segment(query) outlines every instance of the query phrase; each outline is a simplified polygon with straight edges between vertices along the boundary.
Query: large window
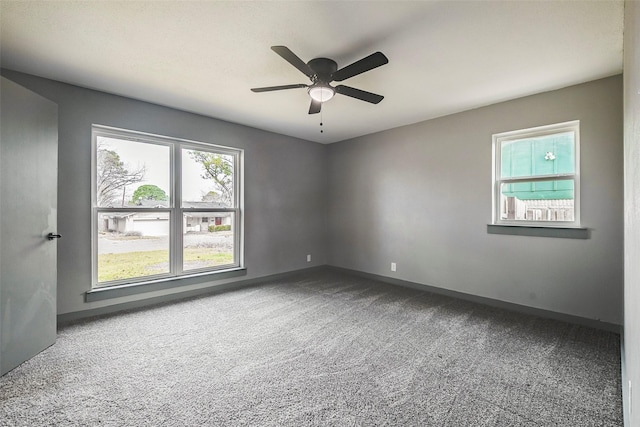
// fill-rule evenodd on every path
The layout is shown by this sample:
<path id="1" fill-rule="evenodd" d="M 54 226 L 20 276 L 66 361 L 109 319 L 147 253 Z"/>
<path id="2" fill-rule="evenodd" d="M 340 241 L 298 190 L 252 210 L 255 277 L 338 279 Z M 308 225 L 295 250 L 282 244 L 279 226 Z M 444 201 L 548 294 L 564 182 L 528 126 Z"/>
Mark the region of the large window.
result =
<path id="1" fill-rule="evenodd" d="M 242 151 L 226 147 L 93 125 L 92 136 L 94 161 L 93 174 L 93 287 L 98 288 L 201 273 L 213 273 L 242 267 L 242 210 L 241 178 Z"/>
<path id="2" fill-rule="evenodd" d="M 521 225 L 567 227 L 579 227 L 579 121 L 558 124 L 497 134 L 493 136 L 494 157 L 493 186 L 494 224 L 503 225 Z"/>

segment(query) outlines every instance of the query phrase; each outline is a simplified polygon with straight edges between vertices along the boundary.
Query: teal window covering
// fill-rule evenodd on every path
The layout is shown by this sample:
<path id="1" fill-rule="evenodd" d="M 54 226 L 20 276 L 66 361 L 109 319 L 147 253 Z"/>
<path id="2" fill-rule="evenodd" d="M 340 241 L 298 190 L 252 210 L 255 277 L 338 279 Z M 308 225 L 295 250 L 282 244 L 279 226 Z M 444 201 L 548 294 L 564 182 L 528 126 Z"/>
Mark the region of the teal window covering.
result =
<path id="1" fill-rule="evenodd" d="M 575 174 L 575 136 L 573 131 L 523 139 L 506 141 L 501 143 L 501 179 L 533 177 L 533 178 L 558 174 Z M 549 200 L 574 199 L 574 182 L 571 178 L 566 180 L 558 179 L 553 181 L 512 183 L 503 185 L 501 192 L 505 197 L 515 197 L 521 200 Z"/>

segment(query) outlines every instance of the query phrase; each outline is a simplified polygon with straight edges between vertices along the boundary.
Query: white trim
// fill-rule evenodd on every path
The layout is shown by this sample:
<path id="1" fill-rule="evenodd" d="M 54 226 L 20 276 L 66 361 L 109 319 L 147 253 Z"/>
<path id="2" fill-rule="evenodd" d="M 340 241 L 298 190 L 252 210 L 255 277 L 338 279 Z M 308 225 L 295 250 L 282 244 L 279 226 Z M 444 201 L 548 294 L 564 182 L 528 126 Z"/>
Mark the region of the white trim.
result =
<path id="1" fill-rule="evenodd" d="M 492 136 L 492 224 L 500 225 L 547 227 L 581 228 L 580 215 L 580 120 L 566 122 L 519 130 L 497 133 Z M 560 181 L 558 180 L 572 180 L 574 184 L 574 221 L 541 221 L 519 220 L 505 220 L 500 218 L 501 184 L 529 182 Z M 571 131 L 574 135 L 574 151 L 575 157 L 574 174 L 565 173 L 559 174 L 522 176 L 506 178 L 501 178 L 501 153 L 502 143 L 506 142 L 557 134 Z"/>
<path id="2" fill-rule="evenodd" d="M 171 178 L 171 182 L 173 186 L 173 195 L 174 193 L 173 203 L 174 211 L 176 214 L 172 216 L 172 231 L 171 238 L 173 241 L 170 250 L 170 261 L 172 264 L 172 268 L 176 276 L 182 275 L 183 271 L 182 267 L 183 263 L 183 251 L 178 249 L 183 248 L 183 234 L 177 230 L 182 229 L 183 219 L 182 213 L 180 212 L 182 196 L 182 147 L 173 145 L 173 156 L 171 166 L 172 173 Z"/>
<path id="3" fill-rule="evenodd" d="M 155 280 L 192 277 L 196 274 L 213 274 L 234 269 L 244 269 L 244 247 L 242 213 L 243 205 L 243 150 L 214 144 L 152 134 L 93 124 L 92 129 L 92 176 L 91 180 L 92 232 L 92 289 L 101 289 L 126 285 L 136 285 Z M 141 143 L 161 145 L 169 148 L 169 169 L 170 177 L 169 206 L 153 208 L 135 206 L 113 207 L 97 207 L 97 137 L 104 137 Z M 100 214 L 107 212 L 126 212 L 139 213 L 166 212 L 169 216 L 169 272 L 155 275 L 98 283 L 98 226 L 97 219 Z M 186 208 L 181 205 L 182 196 L 182 149 L 193 149 L 231 156 L 234 163 L 234 208 Z M 183 239 L 182 226 L 184 214 L 190 212 L 225 212 L 233 215 L 234 243 L 233 264 L 183 271 Z"/>

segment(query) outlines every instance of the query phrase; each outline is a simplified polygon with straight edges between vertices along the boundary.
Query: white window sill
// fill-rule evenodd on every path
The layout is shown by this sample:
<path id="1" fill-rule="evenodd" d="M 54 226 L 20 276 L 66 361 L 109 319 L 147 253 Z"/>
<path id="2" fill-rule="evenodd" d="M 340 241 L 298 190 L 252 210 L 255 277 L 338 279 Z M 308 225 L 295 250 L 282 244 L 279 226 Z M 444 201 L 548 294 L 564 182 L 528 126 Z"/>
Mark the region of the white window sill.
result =
<path id="1" fill-rule="evenodd" d="M 578 239 L 590 239 L 590 232 L 589 228 L 559 227 L 529 226 L 525 225 L 505 225 L 487 224 L 487 234 L 516 235 L 523 236 L 548 237 Z"/>

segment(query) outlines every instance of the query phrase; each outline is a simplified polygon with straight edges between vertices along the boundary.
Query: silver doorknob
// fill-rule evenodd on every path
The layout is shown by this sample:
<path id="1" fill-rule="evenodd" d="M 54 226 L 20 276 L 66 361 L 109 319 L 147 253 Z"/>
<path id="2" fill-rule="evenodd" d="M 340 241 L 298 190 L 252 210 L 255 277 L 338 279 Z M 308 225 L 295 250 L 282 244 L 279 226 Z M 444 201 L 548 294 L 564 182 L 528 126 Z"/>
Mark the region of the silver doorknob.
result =
<path id="1" fill-rule="evenodd" d="M 48 240 L 51 240 L 58 239 L 62 237 L 60 234 L 59 234 L 50 233 L 46 236 Z"/>

